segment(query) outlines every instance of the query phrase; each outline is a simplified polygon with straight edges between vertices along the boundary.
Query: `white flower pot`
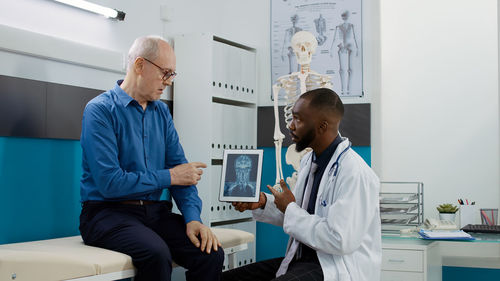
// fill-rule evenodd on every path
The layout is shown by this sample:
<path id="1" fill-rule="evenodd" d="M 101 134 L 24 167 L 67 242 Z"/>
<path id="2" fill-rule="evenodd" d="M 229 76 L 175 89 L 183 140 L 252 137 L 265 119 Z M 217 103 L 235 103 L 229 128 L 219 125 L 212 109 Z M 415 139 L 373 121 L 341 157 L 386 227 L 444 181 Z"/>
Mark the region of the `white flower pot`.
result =
<path id="1" fill-rule="evenodd" d="M 448 220 L 454 222 L 455 222 L 456 214 L 457 213 L 439 213 L 439 216 L 440 220 Z"/>

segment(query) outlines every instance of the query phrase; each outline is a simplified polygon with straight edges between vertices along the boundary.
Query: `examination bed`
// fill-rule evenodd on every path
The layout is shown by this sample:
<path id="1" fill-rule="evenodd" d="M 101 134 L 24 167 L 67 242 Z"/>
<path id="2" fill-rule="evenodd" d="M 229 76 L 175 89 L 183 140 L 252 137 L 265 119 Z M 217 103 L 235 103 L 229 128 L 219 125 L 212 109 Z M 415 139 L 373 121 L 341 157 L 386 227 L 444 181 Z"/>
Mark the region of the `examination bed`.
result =
<path id="1" fill-rule="evenodd" d="M 133 277 L 135 272 L 131 259 L 128 255 L 104 249 L 84 245 L 81 236 L 73 236 L 64 238 L 0 245 L 0 281 L 14 280 L 19 281 L 47 281 L 62 280 L 83 281 L 116 280 Z M 221 243 L 228 258 L 229 268 L 234 268 L 237 252 L 247 249 L 248 243 L 254 241 L 254 234 L 236 229 L 212 228 Z"/>

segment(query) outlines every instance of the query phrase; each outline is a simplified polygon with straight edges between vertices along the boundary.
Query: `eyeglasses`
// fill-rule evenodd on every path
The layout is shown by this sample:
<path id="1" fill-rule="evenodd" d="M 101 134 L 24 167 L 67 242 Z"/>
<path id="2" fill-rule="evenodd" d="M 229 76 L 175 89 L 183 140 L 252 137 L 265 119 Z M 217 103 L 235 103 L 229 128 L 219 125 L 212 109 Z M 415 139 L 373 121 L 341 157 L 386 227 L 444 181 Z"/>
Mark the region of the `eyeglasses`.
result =
<path id="1" fill-rule="evenodd" d="M 158 68 L 160 69 L 163 74 L 162 78 L 160 78 L 164 81 L 167 81 L 170 77 L 175 78 L 175 76 L 178 74 L 174 71 L 168 70 L 166 70 L 153 62 L 147 59 L 148 58 L 143 58 L 143 59 L 152 64 Z"/>

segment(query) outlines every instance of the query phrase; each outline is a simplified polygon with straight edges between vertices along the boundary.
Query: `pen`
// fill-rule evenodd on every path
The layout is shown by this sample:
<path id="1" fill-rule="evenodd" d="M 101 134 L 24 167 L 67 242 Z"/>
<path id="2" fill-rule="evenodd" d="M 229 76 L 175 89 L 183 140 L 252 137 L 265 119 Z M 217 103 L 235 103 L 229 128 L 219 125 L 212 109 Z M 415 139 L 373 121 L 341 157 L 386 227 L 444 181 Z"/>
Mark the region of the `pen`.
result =
<path id="1" fill-rule="evenodd" d="M 469 205 L 468 200 L 467 198 L 466 201 L 467 205 Z"/>

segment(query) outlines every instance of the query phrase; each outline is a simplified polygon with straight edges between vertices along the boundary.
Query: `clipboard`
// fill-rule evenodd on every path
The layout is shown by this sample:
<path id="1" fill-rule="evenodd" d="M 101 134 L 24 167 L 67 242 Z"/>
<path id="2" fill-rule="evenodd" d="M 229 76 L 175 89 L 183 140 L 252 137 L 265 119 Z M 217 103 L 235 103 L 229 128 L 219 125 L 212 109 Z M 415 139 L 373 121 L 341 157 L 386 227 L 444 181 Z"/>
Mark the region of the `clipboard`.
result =
<path id="1" fill-rule="evenodd" d="M 421 229 L 418 233 L 423 239 L 428 240 L 465 240 L 469 241 L 474 240 L 476 239 L 469 234 L 461 230 L 443 231 L 437 231 L 427 230 Z"/>

